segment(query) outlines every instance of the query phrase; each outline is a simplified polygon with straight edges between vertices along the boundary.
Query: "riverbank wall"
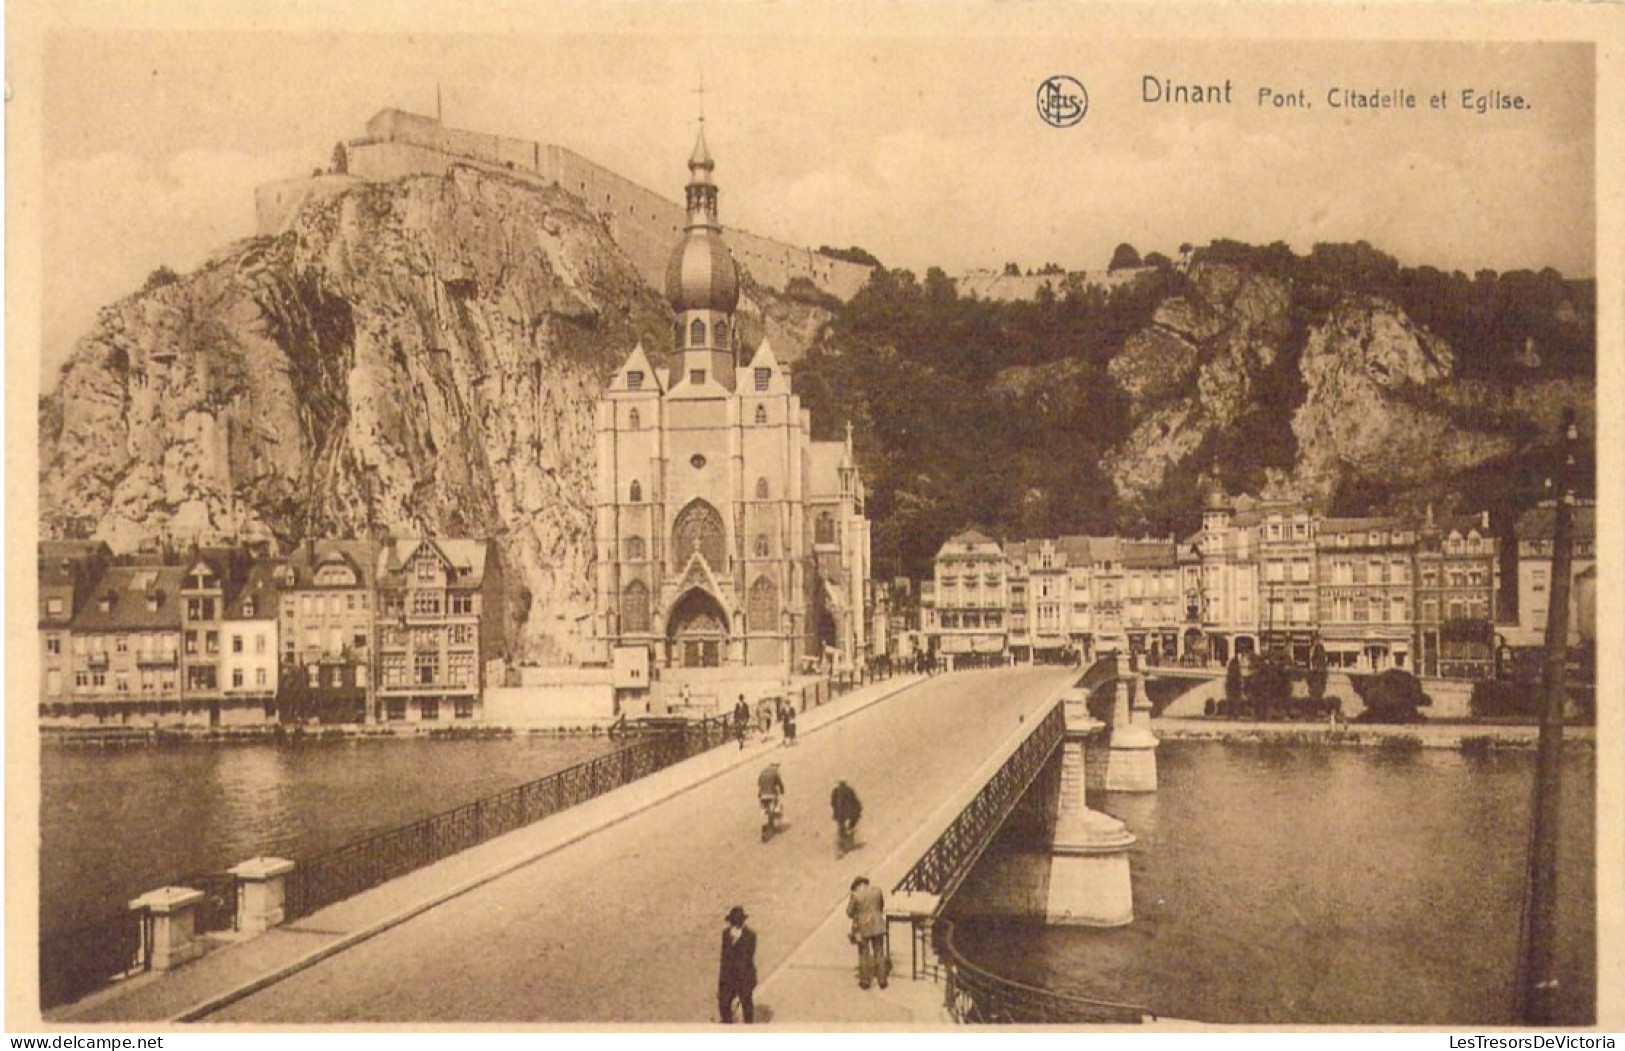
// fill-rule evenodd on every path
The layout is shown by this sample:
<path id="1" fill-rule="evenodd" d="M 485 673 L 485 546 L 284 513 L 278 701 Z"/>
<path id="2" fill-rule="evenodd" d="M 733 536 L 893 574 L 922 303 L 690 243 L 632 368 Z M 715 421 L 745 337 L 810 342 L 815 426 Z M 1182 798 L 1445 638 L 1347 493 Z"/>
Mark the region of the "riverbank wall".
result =
<path id="1" fill-rule="evenodd" d="M 1282 746 L 1386 748 L 1390 749 L 1423 748 L 1457 750 L 1469 753 L 1502 749 L 1533 749 L 1538 745 L 1539 725 L 1474 723 L 1363 724 L 1337 723 L 1264 723 L 1206 719 L 1179 719 L 1163 718 L 1153 720 L 1152 731 L 1162 740 L 1217 741 Z M 1594 750 L 1597 735 L 1594 726 L 1568 726 L 1564 732 L 1564 744 Z"/>

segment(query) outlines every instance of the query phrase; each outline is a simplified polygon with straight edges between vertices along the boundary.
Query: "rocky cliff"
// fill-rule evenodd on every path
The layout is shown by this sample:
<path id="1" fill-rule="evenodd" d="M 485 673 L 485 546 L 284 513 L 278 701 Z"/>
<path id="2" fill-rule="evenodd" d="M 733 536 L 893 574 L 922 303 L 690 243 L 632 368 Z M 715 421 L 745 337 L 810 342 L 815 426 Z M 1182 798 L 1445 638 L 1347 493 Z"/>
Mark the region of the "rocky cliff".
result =
<path id="1" fill-rule="evenodd" d="M 94 535 L 125 551 L 156 539 L 362 535 L 374 526 L 402 534 L 493 537 L 506 562 L 515 656 L 557 661 L 578 653 L 579 625 L 589 611 L 594 403 L 610 373 L 640 339 L 658 360 L 670 337 L 669 310 L 611 238 L 601 220 L 561 191 L 463 165 L 444 175 L 357 186 L 306 206 L 279 236 L 239 242 L 190 275 L 156 274 L 145 290 L 104 309 L 41 407 L 41 504 L 45 535 Z M 747 341 L 769 331 L 793 360 L 801 335 L 819 323 L 808 310 L 747 286 Z"/>

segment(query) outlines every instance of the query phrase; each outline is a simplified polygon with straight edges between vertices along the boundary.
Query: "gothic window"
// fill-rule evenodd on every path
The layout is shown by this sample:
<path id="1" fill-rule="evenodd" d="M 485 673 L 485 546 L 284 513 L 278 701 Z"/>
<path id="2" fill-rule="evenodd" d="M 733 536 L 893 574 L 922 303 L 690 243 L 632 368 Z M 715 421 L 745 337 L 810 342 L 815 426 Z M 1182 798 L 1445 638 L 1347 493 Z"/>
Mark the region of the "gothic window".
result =
<path id="1" fill-rule="evenodd" d="M 756 484 L 756 499 L 761 500 L 765 500 L 769 498 L 769 486 L 766 477 L 759 477 Z"/>
<path id="2" fill-rule="evenodd" d="M 765 406 L 758 404 L 755 410 L 754 421 L 756 425 L 765 425 L 768 421 Z"/>
<path id="3" fill-rule="evenodd" d="M 641 426 L 640 414 L 638 408 L 632 408 L 629 413 L 628 421 L 630 430 L 638 430 Z"/>
<path id="4" fill-rule="evenodd" d="M 704 345 L 705 341 L 705 325 L 703 321 L 695 318 L 690 327 L 690 345 L 698 347 Z"/>
<path id="5" fill-rule="evenodd" d="M 645 540 L 640 536 L 629 536 L 624 540 L 625 559 L 629 561 L 640 561 L 646 557 Z"/>
<path id="6" fill-rule="evenodd" d="M 673 526 L 674 564 L 685 565 L 697 550 L 713 570 L 726 568 L 725 532 L 722 517 L 714 507 L 702 500 L 696 499 L 688 504 L 678 515 Z"/>
<path id="7" fill-rule="evenodd" d="M 819 512 L 815 525 L 815 543 L 822 544 L 835 544 L 835 524 L 833 515 L 829 511 Z"/>
<path id="8" fill-rule="evenodd" d="M 631 482 L 629 496 L 629 502 L 634 503 L 639 503 L 642 499 L 642 489 L 639 481 L 635 480 Z"/>
<path id="9" fill-rule="evenodd" d="M 756 557 L 766 558 L 770 556 L 771 548 L 769 538 L 765 535 L 759 535 L 755 538 L 753 551 Z"/>
<path id="10" fill-rule="evenodd" d="M 624 633 L 645 633 L 649 632 L 650 616 L 650 598 L 648 588 L 642 581 L 634 580 L 624 588 L 621 606 L 621 625 Z"/>
<path id="11" fill-rule="evenodd" d="M 715 341 L 718 346 L 726 347 L 728 335 L 728 323 L 724 320 L 718 320 L 713 327 L 713 336 Z"/>
<path id="12" fill-rule="evenodd" d="M 683 326 L 681 320 L 674 322 L 674 345 L 681 349 L 683 341 Z"/>
<path id="13" fill-rule="evenodd" d="M 751 630 L 758 631 L 772 630 L 777 621 L 777 590 L 774 584 L 766 575 L 758 577 L 751 587 L 748 598 L 747 611 L 747 623 Z"/>

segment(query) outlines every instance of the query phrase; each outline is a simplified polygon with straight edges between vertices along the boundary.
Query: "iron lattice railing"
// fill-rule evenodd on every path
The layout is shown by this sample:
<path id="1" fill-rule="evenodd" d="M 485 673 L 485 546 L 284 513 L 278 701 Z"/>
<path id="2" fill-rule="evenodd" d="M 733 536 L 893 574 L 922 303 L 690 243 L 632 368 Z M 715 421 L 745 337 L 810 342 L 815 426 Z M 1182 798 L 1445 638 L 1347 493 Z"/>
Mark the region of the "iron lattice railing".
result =
<path id="1" fill-rule="evenodd" d="M 525 784 L 436 815 L 359 840 L 300 863 L 288 877 L 285 916 L 292 920 L 606 793 L 732 739 L 727 717 L 714 717 L 651 738 Z"/>
<path id="2" fill-rule="evenodd" d="M 1041 770 L 1065 733 L 1064 707 L 1057 703 L 952 823 L 900 881 L 895 890 L 936 894 L 945 901 L 949 898 Z"/>
<path id="3" fill-rule="evenodd" d="M 962 1024 L 1139 1024 L 1155 1017 L 1146 1007 L 1086 998 L 1032 986 L 990 973 L 965 959 L 954 947 L 952 922 L 939 918 L 934 923 L 935 947 L 944 983 L 945 1007 L 955 1021 Z"/>
<path id="4" fill-rule="evenodd" d="M 206 933 L 236 930 L 237 924 L 238 894 L 239 880 L 229 872 L 195 875 L 174 881 L 174 885 L 197 890 L 205 895 L 193 913 L 196 933 Z"/>
<path id="5" fill-rule="evenodd" d="M 44 933 L 39 942 L 40 1004 L 42 1010 L 78 999 L 121 977 L 146 970 L 150 966 L 151 916 L 144 909 L 110 914 L 97 922 Z"/>

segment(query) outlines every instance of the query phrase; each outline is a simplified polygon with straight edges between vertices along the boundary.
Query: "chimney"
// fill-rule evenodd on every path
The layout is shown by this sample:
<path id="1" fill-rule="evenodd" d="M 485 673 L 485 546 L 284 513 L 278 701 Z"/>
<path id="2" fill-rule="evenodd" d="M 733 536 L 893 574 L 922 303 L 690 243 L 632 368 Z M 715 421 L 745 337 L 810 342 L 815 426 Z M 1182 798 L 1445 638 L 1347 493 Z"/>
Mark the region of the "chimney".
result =
<path id="1" fill-rule="evenodd" d="M 1490 515 L 1487 509 L 1481 511 L 1480 515 L 1482 528 L 1486 531 L 1488 531 L 1490 527 Z"/>

